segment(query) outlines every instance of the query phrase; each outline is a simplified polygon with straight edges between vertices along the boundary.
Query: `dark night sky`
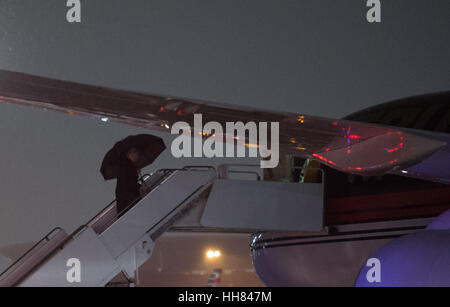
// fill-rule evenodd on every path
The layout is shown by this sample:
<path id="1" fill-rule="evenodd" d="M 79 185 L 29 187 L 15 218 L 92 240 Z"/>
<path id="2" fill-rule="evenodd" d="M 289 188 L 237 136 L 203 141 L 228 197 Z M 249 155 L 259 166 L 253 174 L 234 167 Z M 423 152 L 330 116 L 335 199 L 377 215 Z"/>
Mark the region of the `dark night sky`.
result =
<path id="1" fill-rule="evenodd" d="M 311 0 L 305 1 L 267 0 L 162 0 L 98 0 L 82 1 L 82 24 L 70 24 L 65 21 L 66 0 L 0 0 L 0 68 L 79 82 L 153 93 L 195 98 L 227 103 L 332 117 L 340 117 L 359 109 L 395 98 L 448 89 L 450 84 L 450 2 L 446 0 L 398 0 L 382 1 L 382 24 L 370 24 L 365 20 L 366 0 Z M 2 143 L 0 161 L 0 245 L 35 241 L 57 224 L 71 231 L 89 218 L 113 198 L 114 182 L 104 183 L 97 171 L 103 154 L 117 139 L 143 130 L 116 124 L 107 124 L 93 120 L 21 107 L 0 104 L 0 136 Z M 206 161 L 176 161 L 167 153 L 157 161 L 157 167 L 172 167 Z"/>

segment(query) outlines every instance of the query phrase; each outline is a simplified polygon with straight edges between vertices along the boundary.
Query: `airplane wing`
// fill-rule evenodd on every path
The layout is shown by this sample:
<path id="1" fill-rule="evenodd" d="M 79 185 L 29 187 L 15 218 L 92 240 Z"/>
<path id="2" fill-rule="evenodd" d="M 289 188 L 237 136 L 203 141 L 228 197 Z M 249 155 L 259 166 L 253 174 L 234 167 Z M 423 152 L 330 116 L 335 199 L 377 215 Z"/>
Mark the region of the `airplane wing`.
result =
<path id="1" fill-rule="evenodd" d="M 301 113 L 289 113 L 250 109 L 239 106 L 227 105 L 189 99 L 152 95 L 52 79 L 14 72 L 0 70 L 0 102 L 28 105 L 47 110 L 59 111 L 74 115 L 84 115 L 98 120 L 118 122 L 170 133 L 170 129 L 175 122 L 183 121 L 188 123 L 193 127 L 193 114 L 202 114 L 203 122 L 217 121 L 225 127 L 225 122 L 278 122 L 280 131 L 279 136 L 280 154 L 287 154 L 316 160 L 331 167 L 344 172 L 363 175 L 376 175 L 388 173 L 396 173 L 409 176 L 404 170 L 423 161 L 446 148 L 446 140 L 437 139 L 405 130 L 346 120 L 338 120 L 306 115 Z M 447 169 L 444 173 L 427 177 L 431 180 L 450 183 Z M 246 147 L 260 146 L 247 139 Z M 444 152 L 446 159 L 449 152 L 447 148 Z M 420 177 L 421 173 L 415 173 L 413 177 Z"/>

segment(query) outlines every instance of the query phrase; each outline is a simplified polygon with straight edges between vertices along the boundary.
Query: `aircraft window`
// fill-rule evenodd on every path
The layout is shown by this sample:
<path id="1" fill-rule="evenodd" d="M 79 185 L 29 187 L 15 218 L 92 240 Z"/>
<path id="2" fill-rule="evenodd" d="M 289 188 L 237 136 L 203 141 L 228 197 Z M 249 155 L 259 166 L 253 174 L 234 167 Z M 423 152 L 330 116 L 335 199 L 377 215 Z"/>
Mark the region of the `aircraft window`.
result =
<path id="1" fill-rule="evenodd" d="M 440 122 L 435 126 L 434 130 L 436 131 L 450 133 L 450 108 L 447 108 L 447 110 L 444 115 L 443 117 L 442 115 Z"/>

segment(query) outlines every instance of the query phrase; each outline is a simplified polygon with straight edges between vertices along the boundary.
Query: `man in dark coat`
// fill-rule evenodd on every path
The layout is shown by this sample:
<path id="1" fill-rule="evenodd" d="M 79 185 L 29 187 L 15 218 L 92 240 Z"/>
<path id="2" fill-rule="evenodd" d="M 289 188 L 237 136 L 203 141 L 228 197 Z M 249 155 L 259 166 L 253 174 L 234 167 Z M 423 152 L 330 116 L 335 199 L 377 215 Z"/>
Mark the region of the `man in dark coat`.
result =
<path id="1" fill-rule="evenodd" d="M 118 215 L 123 214 L 127 208 L 135 202 L 140 196 L 140 186 L 138 182 L 138 171 L 135 164 L 139 159 L 140 155 L 139 150 L 132 148 L 121 158 L 117 180 L 116 193 L 117 211 Z"/>

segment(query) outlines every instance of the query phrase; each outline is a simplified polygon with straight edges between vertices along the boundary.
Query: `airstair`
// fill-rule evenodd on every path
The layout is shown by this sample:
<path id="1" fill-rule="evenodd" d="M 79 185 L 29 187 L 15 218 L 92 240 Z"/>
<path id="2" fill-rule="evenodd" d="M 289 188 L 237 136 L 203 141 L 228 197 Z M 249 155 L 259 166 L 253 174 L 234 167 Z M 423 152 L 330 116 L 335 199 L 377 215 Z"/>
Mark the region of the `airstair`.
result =
<path id="1" fill-rule="evenodd" d="M 186 167 L 182 169 L 165 169 L 146 176 L 143 181 L 148 192 L 138 201 L 124 212 L 118 215 L 114 201 L 92 219 L 70 235 L 60 228 L 54 229 L 0 275 L 0 287 L 23 286 L 58 286 L 69 287 L 106 286 L 118 274 L 123 273 L 131 284 L 139 284 L 138 268 L 149 260 L 153 252 L 155 242 L 165 231 L 209 231 L 252 232 L 264 230 L 297 231 L 321 231 L 323 226 L 324 183 L 303 184 L 286 182 L 263 182 L 256 171 L 232 171 L 232 164 L 217 170 L 213 167 L 203 166 Z M 232 179 L 232 174 L 249 175 L 251 179 Z"/>

